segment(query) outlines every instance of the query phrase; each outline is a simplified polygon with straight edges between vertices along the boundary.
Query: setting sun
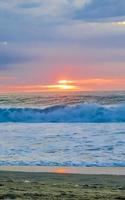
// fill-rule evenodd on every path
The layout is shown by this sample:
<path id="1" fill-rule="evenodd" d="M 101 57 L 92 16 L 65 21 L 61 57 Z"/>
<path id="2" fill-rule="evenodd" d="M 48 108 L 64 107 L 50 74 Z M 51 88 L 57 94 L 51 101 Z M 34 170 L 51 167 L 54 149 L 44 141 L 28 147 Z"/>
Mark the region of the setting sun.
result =
<path id="1" fill-rule="evenodd" d="M 57 91 L 61 91 L 65 90 L 70 91 L 75 91 L 79 89 L 80 88 L 76 85 L 71 84 L 73 83 L 73 81 L 67 80 L 60 80 L 56 83 L 58 84 L 51 85 L 47 85 L 43 87 L 45 88 L 52 91 L 52 90 Z"/>
<path id="2" fill-rule="evenodd" d="M 68 85 L 64 84 L 65 85 L 59 85 L 59 88 L 63 90 L 73 90 L 77 89 L 77 87 L 72 85 Z"/>
<path id="3" fill-rule="evenodd" d="M 73 85 L 70 85 L 74 82 L 73 81 L 67 80 L 59 80 L 58 83 L 58 87 L 63 90 L 74 90 L 78 89 L 77 86 Z"/>

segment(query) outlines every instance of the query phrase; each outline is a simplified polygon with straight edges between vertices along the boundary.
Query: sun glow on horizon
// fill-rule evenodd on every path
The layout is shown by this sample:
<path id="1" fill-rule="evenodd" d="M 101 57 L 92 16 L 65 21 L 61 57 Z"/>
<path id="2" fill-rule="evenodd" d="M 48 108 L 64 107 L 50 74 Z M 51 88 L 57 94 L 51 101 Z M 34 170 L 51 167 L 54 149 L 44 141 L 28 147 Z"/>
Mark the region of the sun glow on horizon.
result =
<path id="1" fill-rule="evenodd" d="M 0 85 L 0 93 L 7 93 L 24 92 L 28 92 L 32 93 L 37 92 L 68 92 L 93 91 L 105 91 L 117 89 L 117 90 L 121 90 L 125 89 L 124 82 L 125 84 L 125 78 L 119 78 L 121 79 L 113 78 L 109 79 L 103 78 L 90 78 L 92 79 L 87 79 L 71 80 L 67 80 L 65 79 L 59 80 L 54 84 L 46 84 L 20 85 L 8 85 L 4 86 Z"/>
<path id="2" fill-rule="evenodd" d="M 74 81 L 66 80 L 60 80 L 56 83 L 58 84 L 52 85 L 46 85 L 45 87 L 49 89 L 63 90 L 67 90 L 69 91 L 72 90 L 70 91 L 77 90 L 80 88 L 77 86 L 72 84 L 73 82 Z"/>
<path id="3" fill-rule="evenodd" d="M 74 81 L 68 80 L 60 80 L 59 79 L 58 84 L 69 84 L 74 83 Z"/>
<path id="4" fill-rule="evenodd" d="M 116 25 L 125 26 L 125 21 L 119 21 L 115 22 L 112 22 L 113 25 Z"/>

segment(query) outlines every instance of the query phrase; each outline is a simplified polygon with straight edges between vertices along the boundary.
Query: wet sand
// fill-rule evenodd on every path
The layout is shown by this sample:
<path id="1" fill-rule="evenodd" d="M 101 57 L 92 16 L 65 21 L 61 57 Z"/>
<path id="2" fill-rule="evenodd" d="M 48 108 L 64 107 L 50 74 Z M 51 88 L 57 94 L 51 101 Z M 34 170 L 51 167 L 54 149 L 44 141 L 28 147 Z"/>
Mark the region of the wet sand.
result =
<path id="1" fill-rule="evenodd" d="M 77 174 L 99 174 L 116 175 L 125 175 L 125 167 L 50 167 L 44 166 L 46 167 L 36 166 L 1 166 L 0 169 L 0 171 L 8 171 L 30 172 L 39 172 L 56 173 L 60 173 Z"/>

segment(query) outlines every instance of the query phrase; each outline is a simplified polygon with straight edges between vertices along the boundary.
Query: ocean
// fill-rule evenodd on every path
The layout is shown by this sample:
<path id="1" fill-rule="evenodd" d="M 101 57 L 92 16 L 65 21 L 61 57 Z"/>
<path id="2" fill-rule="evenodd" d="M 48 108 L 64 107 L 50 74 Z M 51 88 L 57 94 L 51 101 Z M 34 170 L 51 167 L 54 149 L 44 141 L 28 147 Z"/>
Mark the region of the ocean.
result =
<path id="1" fill-rule="evenodd" d="M 68 93 L 33 94 L 1 94 L 0 97 L 0 166 L 14 166 L 12 165 L 21 166 L 73 166 L 77 167 L 88 166 L 125 166 L 125 91 L 119 92 L 100 92 Z"/>

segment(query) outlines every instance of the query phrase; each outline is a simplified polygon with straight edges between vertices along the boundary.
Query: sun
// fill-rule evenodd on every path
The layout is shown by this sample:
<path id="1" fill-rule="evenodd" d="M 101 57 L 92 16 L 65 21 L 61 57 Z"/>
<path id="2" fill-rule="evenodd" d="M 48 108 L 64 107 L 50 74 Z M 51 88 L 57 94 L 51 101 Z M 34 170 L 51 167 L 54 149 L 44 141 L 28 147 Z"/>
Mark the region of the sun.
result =
<path id="1" fill-rule="evenodd" d="M 59 80 L 59 82 L 58 80 L 56 84 L 47 85 L 43 85 L 45 86 L 43 87 L 49 91 L 60 91 L 58 92 L 66 91 L 70 91 L 68 92 L 73 91 L 78 91 L 79 90 L 79 86 L 74 83 L 74 81 L 70 80 Z"/>
<path id="2" fill-rule="evenodd" d="M 77 86 L 73 85 L 73 81 L 69 80 L 59 80 L 58 83 L 58 88 L 60 88 L 62 90 L 73 90 L 77 89 Z"/>
<path id="3" fill-rule="evenodd" d="M 76 86 L 63 84 L 64 85 L 59 85 L 59 88 L 63 90 L 72 90 L 76 89 Z"/>

